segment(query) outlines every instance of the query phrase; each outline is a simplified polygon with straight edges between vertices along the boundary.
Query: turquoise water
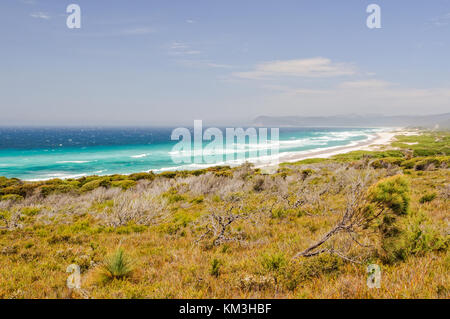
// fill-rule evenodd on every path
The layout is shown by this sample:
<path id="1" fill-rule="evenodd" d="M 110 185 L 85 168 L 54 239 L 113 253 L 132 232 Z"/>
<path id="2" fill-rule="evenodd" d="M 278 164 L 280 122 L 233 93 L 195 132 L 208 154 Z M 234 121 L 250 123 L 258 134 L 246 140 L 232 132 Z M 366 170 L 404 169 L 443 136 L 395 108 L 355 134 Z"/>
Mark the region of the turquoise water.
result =
<path id="1" fill-rule="evenodd" d="M 14 177 L 26 180 L 41 180 L 55 178 L 74 178 L 91 175 L 126 174 L 151 170 L 155 172 L 180 169 L 193 169 L 210 166 L 210 164 L 199 163 L 195 164 L 184 164 L 174 163 L 172 158 L 174 145 L 179 141 L 170 141 L 171 128 L 126 128 L 108 129 L 18 128 L 0 128 L 0 176 Z M 279 154 L 314 151 L 327 148 L 347 145 L 368 139 L 381 129 L 367 128 L 363 129 L 325 128 L 280 128 L 280 145 Z M 243 152 L 247 155 L 247 160 L 252 161 L 248 152 L 253 146 L 248 144 L 239 146 L 234 153 Z M 229 164 L 224 155 L 222 164 Z M 210 142 L 203 142 L 205 146 Z"/>

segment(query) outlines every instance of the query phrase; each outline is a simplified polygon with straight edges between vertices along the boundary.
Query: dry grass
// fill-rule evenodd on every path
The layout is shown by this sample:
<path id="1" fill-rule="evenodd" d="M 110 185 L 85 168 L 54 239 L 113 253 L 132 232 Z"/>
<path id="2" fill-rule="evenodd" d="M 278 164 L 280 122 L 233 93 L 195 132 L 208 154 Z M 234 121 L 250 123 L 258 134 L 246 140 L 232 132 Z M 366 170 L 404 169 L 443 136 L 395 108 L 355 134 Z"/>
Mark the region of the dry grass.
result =
<path id="1" fill-rule="evenodd" d="M 0 277 L 0 298 L 64 298 L 69 294 L 65 285 L 67 277 L 66 268 L 73 263 L 80 265 L 83 293 L 71 297 L 112 298 L 450 298 L 449 209 L 448 186 L 450 175 L 448 168 L 421 171 L 403 169 L 411 184 L 411 216 L 405 218 L 404 226 L 414 233 L 417 245 L 407 251 L 407 258 L 385 265 L 376 253 L 379 243 L 376 235 L 360 239 L 372 244 L 372 248 L 351 246 L 348 253 L 361 259 L 363 264 L 354 264 L 332 254 L 294 260 L 292 258 L 315 242 L 338 222 L 348 203 L 351 181 L 361 173 L 370 173 L 370 185 L 383 178 L 403 170 L 397 168 L 369 169 L 357 161 L 349 163 L 333 162 L 285 166 L 285 172 L 267 176 L 245 167 L 228 176 L 207 173 L 202 175 L 138 181 L 136 186 L 126 191 L 116 188 L 99 188 L 87 193 L 50 195 L 46 197 L 30 196 L 21 201 L 0 201 L 0 211 L 4 218 L 0 222 Z M 119 276 L 113 280 L 101 280 L 98 275 L 108 258 L 120 246 L 133 262 L 133 272 L 128 276 Z M 369 289 L 366 284 L 367 277 L 366 268 L 368 263 L 378 263 L 382 269 L 381 289 Z M 420 199 L 427 193 L 437 193 L 436 199 L 421 203 Z M 232 216 L 240 216 L 222 228 L 221 222 Z"/>

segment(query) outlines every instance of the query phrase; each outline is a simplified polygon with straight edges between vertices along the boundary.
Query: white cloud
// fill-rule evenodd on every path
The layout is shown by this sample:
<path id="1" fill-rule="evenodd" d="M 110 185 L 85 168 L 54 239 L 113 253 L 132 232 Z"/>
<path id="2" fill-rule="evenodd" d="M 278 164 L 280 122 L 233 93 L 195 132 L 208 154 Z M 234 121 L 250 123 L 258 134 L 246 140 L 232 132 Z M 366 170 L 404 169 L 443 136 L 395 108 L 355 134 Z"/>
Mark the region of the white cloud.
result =
<path id="1" fill-rule="evenodd" d="M 41 12 L 35 12 L 30 14 L 31 17 L 36 18 L 48 20 L 51 18 L 47 13 Z"/>
<path id="2" fill-rule="evenodd" d="M 196 55 L 201 54 L 201 51 L 193 49 L 191 49 L 189 45 L 185 43 L 179 42 L 172 42 L 169 47 L 169 55 L 179 56 L 184 55 Z"/>
<path id="3" fill-rule="evenodd" d="M 191 19 L 187 19 L 186 22 L 187 23 L 191 24 L 195 23 L 195 21 Z"/>
<path id="4" fill-rule="evenodd" d="M 216 63 L 206 60 L 180 60 L 179 63 L 185 66 L 190 67 L 204 67 L 213 68 L 226 69 L 233 68 L 233 66 L 229 65 Z"/>
<path id="5" fill-rule="evenodd" d="M 233 75 L 240 78 L 251 79 L 260 79 L 274 77 L 281 77 L 285 76 L 292 77 L 321 78 L 354 75 L 356 72 L 354 65 L 343 63 L 333 63 L 330 59 L 319 57 L 314 58 L 266 62 L 258 65 L 252 71 L 234 73 Z"/>
<path id="6" fill-rule="evenodd" d="M 376 80 L 361 80 L 359 81 L 352 81 L 344 82 L 340 84 L 339 85 L 340 88 L 349 89 L 369 89 L 380 88 L 384 88 L 388 87 L 392 85 L 392 83 L 384 81 Z"/>

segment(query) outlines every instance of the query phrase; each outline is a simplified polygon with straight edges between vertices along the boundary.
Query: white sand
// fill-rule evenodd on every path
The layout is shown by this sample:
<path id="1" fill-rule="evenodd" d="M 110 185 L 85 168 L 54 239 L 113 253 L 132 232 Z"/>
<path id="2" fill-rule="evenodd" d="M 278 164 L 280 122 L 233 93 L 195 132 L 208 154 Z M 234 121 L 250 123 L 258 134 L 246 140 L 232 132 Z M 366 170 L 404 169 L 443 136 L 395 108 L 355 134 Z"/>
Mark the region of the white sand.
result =
<path id="1" fill-rule="evenodd" d="M 363 150 L 372 151 L 381 149 L 392 143 L 395 135 L 417 135 L 421 133 L 409 131 L 405 131 L 401 129 L 394 129 L 390 131 L 376 133 L 374 137 L 351 145 L 332 147 L 315 151 L 292 152 L 284 154 L 280 154 L 279 161 L 278 163 L 266 163 L 268 164 L 258 166 L 264 168 L 270 171 L 276 167 L 279 162 L 280 163 L 295 162 L 306 159 L 317 158 L 327 158 L 339 154 L 347 153 L 352 151 Z"/>

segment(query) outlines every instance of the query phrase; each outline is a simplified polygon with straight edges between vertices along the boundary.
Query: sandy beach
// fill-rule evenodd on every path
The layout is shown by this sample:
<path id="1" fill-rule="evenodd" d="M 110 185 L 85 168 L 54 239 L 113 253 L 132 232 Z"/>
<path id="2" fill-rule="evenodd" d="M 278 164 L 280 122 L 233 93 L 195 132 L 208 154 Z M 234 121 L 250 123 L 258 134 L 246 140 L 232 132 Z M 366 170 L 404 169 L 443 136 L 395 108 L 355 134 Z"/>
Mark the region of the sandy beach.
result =
<path id="1" fill-rule="evenodd" d="M 336 155 L 360 150 L 373 151 L 383 148 L 391 143 L 396 135 L 416 135 L 419 133 L 404 130 L 402 127 L 388 131 L 376 133 L 373 137 L 366 140 L 349 145 L 344 146 L 332 147 L 315 151 L 292 152 L 284 154 L 280 154 L 279 163 L 286 163 L 295 162 L 306 159 L 317 158 L 327 158 Z M 257 167 L 269 169 L 278 165 L 271 162 L 271 164 L 261 165 L 257 165 Z"/>

